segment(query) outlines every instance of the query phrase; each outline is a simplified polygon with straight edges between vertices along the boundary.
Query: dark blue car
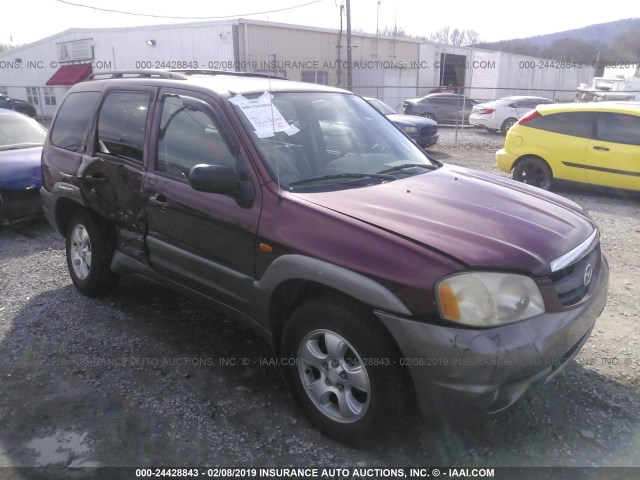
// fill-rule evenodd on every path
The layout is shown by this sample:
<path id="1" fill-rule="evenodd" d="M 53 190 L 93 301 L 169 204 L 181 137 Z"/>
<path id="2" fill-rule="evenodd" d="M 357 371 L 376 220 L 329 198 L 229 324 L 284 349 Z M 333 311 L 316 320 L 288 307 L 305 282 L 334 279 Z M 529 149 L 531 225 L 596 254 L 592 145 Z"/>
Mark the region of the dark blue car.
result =
<path id="1" fill-rule="evenodd" d="M 36 110 L 34 106 L 24 100 L 14 99 L 10 98 L 5 95 L 0 95 L 0 108 L 13 110 L 22 113 L 31 117 L 36 117 Z"/>
<path id="2" fill-rule="evenodd" d="M 418 144 L 421 148 L 427 148 L 436 144 L 439 138 L 438 131 L 438 125 L 436 121 L 430 119 L 396 113 L 395 110 L 385 103 L 378 99 L 370 97 L 364 98 L 368 102 L 381 113 L 391 120 L 396 126 L 402 130 Z"/>
<path id="3" fill-rule="evenodd" d="M 0 225 L 8 225 L 41 215 L 41 205 L 39 191 L 42 184 L 41 163 L 42 146 L 47 133 L 46 129 L 34 120 L 20 113 L 0 108 Z"/>

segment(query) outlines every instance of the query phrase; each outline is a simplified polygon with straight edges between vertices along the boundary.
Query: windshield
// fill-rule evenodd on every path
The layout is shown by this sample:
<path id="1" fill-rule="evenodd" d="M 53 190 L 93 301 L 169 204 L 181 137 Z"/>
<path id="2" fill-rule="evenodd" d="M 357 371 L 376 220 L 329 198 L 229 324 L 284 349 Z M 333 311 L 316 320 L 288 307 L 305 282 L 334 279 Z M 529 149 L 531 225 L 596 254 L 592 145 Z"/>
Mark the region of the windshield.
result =
<path id="1" fill-rule="evenodd" d="M 374 98 L 370 98 L 366 100 L 377 110 L 381 113 L 385 115 L 394 114 L 398 113 L 388 105 L 380 100 Z"/>
<path id="2" fill-rule="evenodd" d="M 248 96 L 237 96 L 230 99 L 273 178 L 282 188 L 294 191 L 322 191 L 366 186 L 383 183 L 412 175 L 427 173 L 437 166 L 424 152 L 359 96 L 335 92 L 297 92 L 272 94 L 265 93 Z"/>
<path id="3" fill-rule="evenodd" d="M 36 121 L 19 114 L 13 115 L 0 115 L 0 150 L 7 150 L 42 146 L 47 133 L 45 129 L 39 124 Z"/>

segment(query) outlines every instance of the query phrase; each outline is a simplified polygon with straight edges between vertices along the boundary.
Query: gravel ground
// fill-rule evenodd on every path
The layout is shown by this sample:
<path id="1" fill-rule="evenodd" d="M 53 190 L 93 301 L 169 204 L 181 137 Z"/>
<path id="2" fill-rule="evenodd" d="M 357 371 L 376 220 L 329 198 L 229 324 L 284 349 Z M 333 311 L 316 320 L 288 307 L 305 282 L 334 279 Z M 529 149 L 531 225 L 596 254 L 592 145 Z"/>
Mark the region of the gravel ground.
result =
<path id="1" fill-rule="evenodd" d="M 576 188 L 557 190 L 587 208 L 601 227 L 602 243 L 612 269 L 609 302 L 580 356 L 561 375 L 499 418 L 466 417 L 435 425 L 416 420 L 403 437 L 365 450 L 352 450 L 321 436 L 303 419 L 285 390 L 281 375 L 262 339 L 237 324 L 153 284 L 135 279 L 124 279 L 114 294 L 99 300 L 82 297 L 71 284 L 66 268 L 63 239 L 42 220 L 20 230 L 0 229 L 0 466 L 127 466 L 144 467 L 251 466 L 389 467 L 400 466 L 640 466 L 640 347 L 639 298 L 640 198 Z M 441 128 L 441 142 L 429 151 L 439 160 L 501 174 L 495 166 L 494 153 L 505 137 L 469 129 L 458 132 L 457 142 L 454 129 Z M 48 478 L 35 469 L 11 478 Z M 0 478 L 12 471 L 3 468 Z"/>

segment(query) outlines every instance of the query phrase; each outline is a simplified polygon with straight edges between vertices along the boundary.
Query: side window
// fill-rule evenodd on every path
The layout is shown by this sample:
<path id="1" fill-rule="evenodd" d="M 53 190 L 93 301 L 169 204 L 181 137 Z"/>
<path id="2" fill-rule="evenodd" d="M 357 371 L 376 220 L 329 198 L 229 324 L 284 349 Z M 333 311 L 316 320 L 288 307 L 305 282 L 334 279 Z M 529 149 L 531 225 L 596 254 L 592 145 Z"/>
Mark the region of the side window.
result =
<path id="1" fill-rule="evenodd" d="M 603 141 L 626 144 L 636 145 L 640 145 L 640 117 L 625 114 L 613 113 L 598 113 L 597 118 L 597 139 Z"/>
<path id="2" fill-rule="evenodd" d="M 84 133 L 91 122 L 90 118 L 93 112 L 95 106 L 100 97 L 100 92 L 79 92 L 69 94 L 63 102 L 57 115 L 51 130 L 50 140 L 52 144 L 58 147 L 75 152 L 79 151 Z"/>
<path id="3" fill-rule="evenodd" d="M 235 157 L 229 149 L 224 137 L 211 113 L 210 107 L 202 101 L 192 98 L 171 95 L 165 97 L 163 101 L 155 170 L 181 178 L 187 179 L 191 168 L 198 164 L 206 164 L 225 165 L 235 168 L 236 164 Z"/>
<path id="4" fill-rule="evenodd" d="M 515 103 L 515 108 L 522 109 L 529 109 L 536 108 L 534 107 L 538 105 L 536 101 L 528 100 L 521 100 L 516 102 Z"/>
<path id="5" fill-rule="evenodd" d="M 142 165 L 143 159 L 145 132 L 151 94 L 146 92 L 112 92 L 107 95 L 98 116 L 98 152 L 110 155 Z"/>
<path id="6" fill-rule="evenodd" d="M 590 112 L 563 112 L 536 117 L 525 125 L 530 127 L 562 134 L 585 138 L 593 138 L 593 127 L 594 115 Z"/>

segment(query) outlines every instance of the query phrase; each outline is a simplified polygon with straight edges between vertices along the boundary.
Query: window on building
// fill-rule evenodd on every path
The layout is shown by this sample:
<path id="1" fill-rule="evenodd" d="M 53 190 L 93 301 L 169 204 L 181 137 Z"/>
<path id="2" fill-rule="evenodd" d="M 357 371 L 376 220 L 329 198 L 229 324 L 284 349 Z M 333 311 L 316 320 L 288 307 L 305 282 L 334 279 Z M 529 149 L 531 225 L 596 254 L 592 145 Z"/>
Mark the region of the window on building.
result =
<path id="1" fill-rule="evenodd" d="M 44 90 L 44 97 L 45 105 L 48 106 L 56 106 L 57 104 L 55 93 L 53 88 L 51 87 L 45 87 Z"/>
<path id="2" fill-rule="evenodd" d="M 324 85 L 328 85 L 328 71 L 302 71 L 302 78 L 301 78 L 303 82 L 320 84 Z"/>
<path id="3" fill-rule="evenodd" d="M 27 87 L 27 102 L 35 106 L 39 105 L 38 91 L 37 87 Z"/>

